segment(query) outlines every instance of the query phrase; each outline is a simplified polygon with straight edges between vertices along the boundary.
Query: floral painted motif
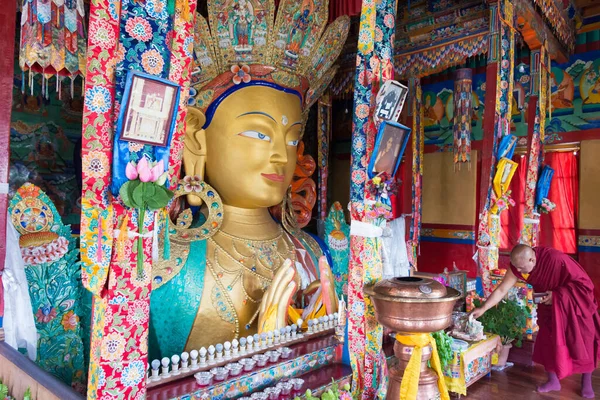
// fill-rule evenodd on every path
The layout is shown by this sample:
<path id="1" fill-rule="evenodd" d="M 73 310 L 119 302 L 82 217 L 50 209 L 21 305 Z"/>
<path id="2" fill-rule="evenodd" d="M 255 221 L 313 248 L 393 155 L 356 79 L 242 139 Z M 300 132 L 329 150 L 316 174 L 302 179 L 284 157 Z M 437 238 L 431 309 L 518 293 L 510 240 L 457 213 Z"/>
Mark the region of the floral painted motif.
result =
<path id="1" fill-rule="evenodd" d="M 108 48 L 114 44 L 116 38 L 113 32 L 110 27 L 105 21 L 101 20 L 96 20 L 92 23 L 90 23 L 89 34 L 89 39 L 90 43 L 104 49 Z"/>
<path id="2" fill-rule="evenodd" d="M 35 315 L 37 323 L 41 323 L 46 324 L 52 321 L 56 318 L 57 314 L 56 309 L 48 305 L 44 305 L 39 308 Z"/>
<path id="3" fill-rule="evenodd" d="M 121 379 L 122 384 L 126 387 L 134 387 L 140 383 L 144 379 L 145 373 L 145 369 L 143 361 L 134 361 L 124 368 L 124 370 Z"/>
<path id="4" fill-rule="evenodd" d="M 109 163 L 107 156 L 103 152 L 99 151 L 91 151 L 85 155 L 82 159 L 82 173 L 86 174 L 86 176 L 99 178 L 103 176 L 108 172 L 107 167 Z"/>
<path id="5" fill-rule="evenodd" d="M 139 325 L 144 324 L 148 321 L 149 313 L 149 305 L 147 302 L 140 300 L 135 300 L 129 308 L 127 317 L 127 321 L 132 325 Z"/>
<path id="6" fill-rule="evenodd" d="M 102 113 L 106 112 L 111 108 L 112 102 L 111 96 L 109 90 L 104 87 L 100 86 L 96 86 L 86 91 L 85 98 L 85 106 L 93 112 L 98 113 Z"/>
<path id="7" fill-rule="evenodd" d="M 122 334 L 114 332 L 106 336 L 105 336 L 102 342 L 102 355 L 106 360 L 113 361 L 117 361 L 121 359 L 125 350 L 125 346 L 126 342 Z"/>
<path id="8" fill-rule="evenodd" d="M 75 314 L 73 310 L 71 310 L 62 316 L 61 324 L 66 331 L 72 331 L 76 329 L 78 325 L 79 319 L 79 317 Z"/>
<path id="9" fill-rule="evenodd" d="M 234 65 L 231 67 L 231 71 L 234 75 L 233 74 L 232 80 L 235 85 L 239 85 L 241 83 L 247 83 L 251 81 L 250 69 L 249 66 L 244 64 L 245 65 Z"/>
<path id="10" fill-rule="evenodd" d="M 167 10 L 167 0 L 147 0 L 145 9 L 149 16 L 154 19 L 165 19 L 169 17 Z"/>
<path id="11" fill-rule="evenodd" d="M 152 29 L 148 21 L 140 17 L 136 17 L 128 20 L 127 19 L 125 31 L 133 38 L 137 40 L 145 42 L 152 39 Z"/>
<path id="12" fill-rule="evenodd" d="M 164 65 L 164 61 L 162 56 L 156 49 L 151 49 L 143 53 L 141 57 L 143 69 L 150 74 L 157 75 L 161 73 L 163 69 Z"/>

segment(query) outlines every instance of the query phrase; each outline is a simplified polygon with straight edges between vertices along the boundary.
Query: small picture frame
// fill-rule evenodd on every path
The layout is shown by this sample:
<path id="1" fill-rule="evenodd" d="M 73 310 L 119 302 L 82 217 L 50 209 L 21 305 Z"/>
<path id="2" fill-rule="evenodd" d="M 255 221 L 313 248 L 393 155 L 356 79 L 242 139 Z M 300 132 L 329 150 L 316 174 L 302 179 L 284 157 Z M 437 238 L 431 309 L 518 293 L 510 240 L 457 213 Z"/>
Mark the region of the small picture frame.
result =
<path id="1" fill-rule="evenodd" d="M 405 86 L 394 80 L 388 80 L 381 87 L 376 97 L 376 107 L 375 116 L 378 120 L 387 121 L 397 121 L 401 113 L 408 93 L 408 88 Z"/>
<path id="2" fill-rule="evenodd" d="M 411 133 L 411 129 L 399 123 L 392 121 L 383 121 L 379 128 L 375 145 L 370 161 L 368 169 L 369 178 L 372 178 L 382 173 L 387 173 L 391 177 L 395 176 L 399 166 Z"/>
<path id="3" fill-rule="evenodd" d="M 180 87 L 176 83 L 151 75 L 136 71 L 129 71 L 123 98 L 122 105 L 117 125 L 117 134 L 121 140 L 156 146 L 165 147 L 175 128 L 177 111 L 179 103 Z"/>

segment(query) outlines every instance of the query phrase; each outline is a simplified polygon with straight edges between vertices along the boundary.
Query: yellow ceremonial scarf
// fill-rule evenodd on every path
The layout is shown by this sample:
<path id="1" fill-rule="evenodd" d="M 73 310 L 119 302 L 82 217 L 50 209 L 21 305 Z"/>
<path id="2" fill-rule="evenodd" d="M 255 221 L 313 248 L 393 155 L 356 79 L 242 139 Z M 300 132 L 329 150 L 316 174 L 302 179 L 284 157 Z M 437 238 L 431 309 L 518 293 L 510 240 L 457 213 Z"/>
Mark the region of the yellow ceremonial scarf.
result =
<path id="1" fill-rule="evenodd" d="M 429 334 L 425 334 L 403 335 L 397 334 L 396 339 L 402 344 L 408 346 L 414 346 L 413 352 L 404 373 L 401 384 L 400 391 L 400 400 L 411 400 L 417 398 L 420 374 L 420 368 L 423 346 L 431 345 L 432 349 L 431 364 L 438 376 L 438 388 L 440 392 L 440 400 L 450 400 L 444 377 L 441 364 L 437 350 L 435 339 Z"/>

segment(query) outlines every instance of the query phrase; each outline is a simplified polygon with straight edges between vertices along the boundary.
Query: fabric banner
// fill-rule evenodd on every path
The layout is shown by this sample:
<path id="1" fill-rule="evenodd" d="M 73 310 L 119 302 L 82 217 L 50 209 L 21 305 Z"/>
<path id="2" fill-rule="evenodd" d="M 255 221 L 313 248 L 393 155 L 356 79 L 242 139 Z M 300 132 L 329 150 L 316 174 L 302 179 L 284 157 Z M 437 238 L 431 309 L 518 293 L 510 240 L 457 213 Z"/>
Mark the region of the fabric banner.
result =
<path id="1" fill-rule="evenodd" d="M 81 232 L 83 269 L 82 278 L 84 285 L 94 293 L 88 398 L 137 399 L 145 398 L 147 356 L 149 299 L 151 284 L 152 235 L 139 236 L 136 210 L 127 209 L 108 191 L 111 181 L 113 127 L 119 114 L 121 100 L 128 70 L 133 69 L 173 81 L 182 86 L 176 128 L 170 148 L 169 170 L 171 178 L 178 176 L 182 149 L 182 136 L 185 130 L 184 108 L 191 64 L 195 3 L 187 0 L 175 0 L 172 7 L 168 7 L 167 0 L 149 0 L 145 2 L 135 2 L 112 0 L 98 0 L 91 3 L 85 99 L 84 104 L 82 158 L 83 180 Z M 143 156 L 154 157 L 151 147 L 129 143 L 116 143 L 125 156 L 118 159 L 121 164 L 138 160 Z M 144 232 L 152 232 L 154 228 L 154 213 L 147 211 L 144 220 Z M 144 257 L 143 272 L 138 275 L 136 267 L 138 257 Z M 142 240 L 143 255 L 137 252 L 136 240 Z M 112 236 L 119 229 L 120 234 Z"/>
<path id="2" fill-rule="evenodd" d="M 410 238 L 407 244 L 409 251 L 409 260 L 413 269 L 417 270 L 417 258 L 420 241 L 420 237 L 422 213 L 422 183 L 423 169 L 424 141 L 424 111 L 422 101 L 422 90 L 419 78 L 414 78 L 410 80 L 410 85 L 414 94 L 412 97 L 412 114 L 413 118 L 412 143 L 412 218 L 410 230 Z"/>
<path id="3" fill-rule="evenodd" d="M 329 152 L 331 133 L 331 97 L 327 92 L 318 100 L 318 125 L 317 129 L 318 135 L 318 164 L 320 180 L 319 185 L 319 220 L 324 221 L 327 217 L 327 199 Z"/>
<path id="4" fill-rule="evenodd" d="M 536 213 L 535 201 L 535 197 L 539 171 L 543 160 L 543 147 L 545 136 L 545 132 L 546 110 L 548 106 L 548 69 L 547 52 L 542 45 L 539 56 L 539 96 L 537 104 L 536 112 L 527 169 L 527 173 L 525 189 L 525 209 L 523 229 L 521 233 L 521 242 L 534 247 L 537 245 L 539 229 L 536 228 L 539 224 L 539 214 Z"/>
<path id="5" fill-rule="evenodd" d="M 454 164 L 458 164 L 460 169 L 460 163 L 468 163 L 470 169 L 471 153 L 471 122 L 473 110 L 472 107 L 472 70 L 465 68 L 456 71 L 456 76 L 454 86 L 454 92 L 453 97 L 454 103 L 453 142 Z"/>

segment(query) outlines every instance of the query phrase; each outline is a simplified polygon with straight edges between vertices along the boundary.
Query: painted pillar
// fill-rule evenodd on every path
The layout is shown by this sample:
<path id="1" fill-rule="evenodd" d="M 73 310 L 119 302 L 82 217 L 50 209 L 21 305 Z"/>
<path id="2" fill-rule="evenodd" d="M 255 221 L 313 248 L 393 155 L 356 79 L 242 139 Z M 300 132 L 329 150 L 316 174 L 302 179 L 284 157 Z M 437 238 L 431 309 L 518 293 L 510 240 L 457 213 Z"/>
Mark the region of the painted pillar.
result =
<path id="1" fill-rule="evenodd" d="M 462 163 L 467 163 L 470 170 L 471 154 L 471 139 L 472 97 L 472 70 L 468 68 L 456 70 L 453 96 L 454 102 L 453 135 L 453 148 L 455 169 L 458 163 L 459 170 Z"/>
<path id="2" fill-rule="evenodd" d="M 10 131 L 14 70 L 15 36 L 16 22 L 17 18 L 15 1 L 9 1 L 0 8 L 0 38 L 0 53 L 5 55 L 0 60 L 0 337 L 3 337 L 2 322 L 4 314 L 4 295 L 2 277 L 2 273 L 5 267 L 6 243 L 6 222 L 8 203 L 8 184 L 10 151 L 9 147 L 10 141 Z"/>
<path id="3" fill-rule="evenodd" d="M 482 165 L 480 184 L 480 193 L 479 197 L 480 201 L 478 209 L 480 213 L 485 209 L 486 205 L 489 187 L 491 183 L 490 175 L 493 163 L 494 135 L 494 120 L 496 96 L 495 89 L 496 85 L 499 55 L 499 35 L 498 2 L 490 2 L 490 29 L 488 51 L 488 62 L 486 70 L 486 87 L 484 104 L 483 127 L 483 138 L 481 159 Z"/>
<path id="4" fill-rule="evenodd" d="M 486 98 L 484 119 L 484 131 L 488 135 L 493 132 L 492 139 L 484 137 L 484 154 L 482 158 L 482 176 L 480 190 L 480 207 L 478 241 L 477 245 L 479 252 L 478 262 L 479 274 L 482 278 L 484 291 L 487 297 L 491 292 L 491 281 L 489 277 L 489 272 L 498 266 L 498 247 L 499 222 L 492 218 L 490 208 L 493 200 L 492 182 L 496 169 L 497 159 L 496 154 L 501 138 L 510 134 L 514 80 L 514 40 L 515 36 L 513 6 L 509 0 L 499 0 L 496 11 L 497 18 L 492 16 L 492 21 L 497 19 L 499 27 L 499 54 L 495 86 L 491 86 L 486 83 Z M 490 128 L 491 107 L 494 103 L 492 130 L 486 130 Z M 494 101 L 490 102 L 492 95 L 490 90 L 494 90 L 493 96 Z M 494 57 L 495 53 L 489 56 Z"/>
<path id="5" fill-rule="evenodd" d="M 366 214 L 365 187 L 368 178 L 366 169 L 374 146 L 376 129 L 373 119 L 374 109 L 374 98 L 382 82 L 393 77 L 393 57 L 396 11 L 396 0 L 365 0 L 362 4 L 359 38 L 358 42 L 354 91 L 354 115 L 352 139 L 350 203 L 350 209 L 353 227 L 360 222 L 370 223 Z M 384 329 L 376 321 L 374 308 L 369 298 L 363 295 L 364 286 L 380 280 L 382 276 L 381 239 L 364 237 L 353 234 L 351 238 L 351 250 L 349 268 L 348 305 L 348 343 L 353 374 L 353 392 L 361 399 L 385 398 L 387 391 L 387 367 L 386 360 L 381 348 Z"/>
<path id="6" fill-rule="evenodd" d="M 135 161 L 147 156 L 152 162 L 166 157 L 171 187 L 177 182 L 180 167 L 191 65 L 190 39 L 192 38 L 196 3 L 183 0 L 163 1 L 155 4 L 115 0 L 117 1 L 91 1 L 88 46 L 87 67 L 82 134 L 82 203 L 81 236 L 82 283 L 93 295 L 92 325 L 88 392 L 87 399 L 144 399 L 146 394 L 146 377 L 148 350 L 148 334 L 151 281 L 152 234 L 155 222 L 162 213 L 146 211 L 143 221 L 143 232 L 138 232 L 139 211 L 126 207 L 111 190 L 128 161 Z M 128 70 L 136 70 L 174 82 L 181 87 L 180 101 L 176 113 L 176 128 L 168 147 L 132 146 L 119 139 L 113 130 L 120 112 Z M 136 269 L 138 258 L 144 261 L 140 272 Z M 137 245 L 141 239 L 140 254 Z"/>

